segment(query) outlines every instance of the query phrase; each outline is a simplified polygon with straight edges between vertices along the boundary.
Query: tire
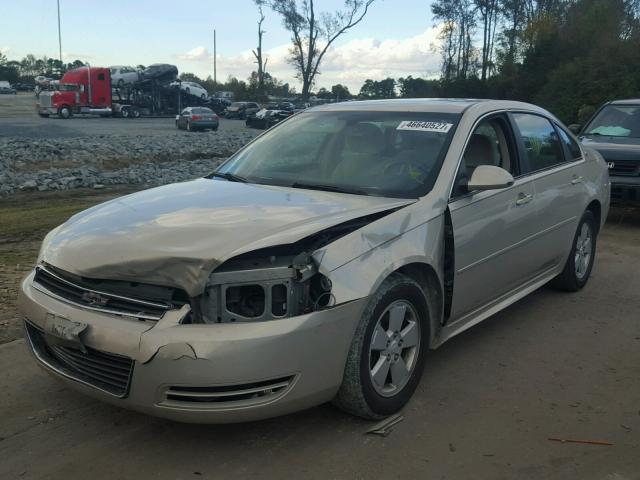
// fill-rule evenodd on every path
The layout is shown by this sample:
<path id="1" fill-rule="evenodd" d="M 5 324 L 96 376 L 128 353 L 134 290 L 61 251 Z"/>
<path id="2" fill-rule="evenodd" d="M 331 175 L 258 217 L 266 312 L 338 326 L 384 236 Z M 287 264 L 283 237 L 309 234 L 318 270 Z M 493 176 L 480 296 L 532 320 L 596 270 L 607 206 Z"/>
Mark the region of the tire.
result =
<path id="1" fill-rule="evenodd" d="M 217 132 L 219 127 L 220 126 L 215 126 L 217 127 L 212 128 L 212 131 Z"/>
<path id="2" fill-rule="evenodd" d="M 134 109 L 132 113 L 133 118 L 140 118 L 141 115 L 139 110 L 135 109 Z"/>
<path id="3" fill-rule="evenodd" d="M 597 240 L 597 227 L 595 218 L 592 212 L 587 209 L 579 222 L 570 253 L 562 273 L 552 280 L 551 284 L 556 288 L 567 291 L 574 292 L 583 288 L 588 282 L 592 269 L 595 257 Z"/>
<path id="4" fill-rule="evenodd" d="M 71 118 L 72 114 L 71 110 L 68 106 L 64 105 L 59 108 L 58 112 L 58 116 L 63 119 L 67 119 Z"/>
<path id="5" fill-rule="evenodd" d="M 369 419 L 379 419 L 397 412 L 408 402 L 415 390 L 422 375 L 426 353 L 429 347 L 429 330 L 430 308 L 424 292 L 417 282 L 406 276 L 394 273 L 385 280 L 367 304 L 355 333 L 346 363 L 343 381 L 333 402 L 338 408 L 357 416 Z M 395 312 L 395 332 L 405 332 L 405 335 L 394 333 L 391 317 L 391 311 Z M 374 382 L 373 375 L 377 370 L 379 377 L 380 382 Z M 402 365 L 407 366 L 408 374 L 402 376 Z M 403 318 L 398 322 L 399 314 Z M 404 343 L 398 341 L 404 339 Z"/>
<path id="6" fill-rule="evenodd" d="M 122 109 L 120 113 L 121 113 L 122 118 L 129 118 L 130 116 L 130 112 L 128 108 L 124 108 L 126 109 Z"/>
<path id="7" fill-rule="evenodd" d="M 192 127 L 190 122 L 187 122 L 186 125 L 186 130 L 190 132 L 194 132 L 196 131 L 195 127 Z"/>

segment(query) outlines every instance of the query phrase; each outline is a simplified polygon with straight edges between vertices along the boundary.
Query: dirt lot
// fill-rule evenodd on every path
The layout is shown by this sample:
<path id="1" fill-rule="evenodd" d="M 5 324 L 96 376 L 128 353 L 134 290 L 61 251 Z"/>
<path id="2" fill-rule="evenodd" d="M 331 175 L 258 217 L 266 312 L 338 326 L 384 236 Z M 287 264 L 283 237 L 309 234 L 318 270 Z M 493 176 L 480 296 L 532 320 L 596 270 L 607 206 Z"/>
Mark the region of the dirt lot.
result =
<path id="1" fill-rule="evenodd" d="M 77 137 L 87 135 L 142 135 L 161 136 L 169 132 L 175 132 L 174 118 L 141 118 L 137 119 L 105 118 L 90 116 L 76 117 L 66 120 L 53 117 L 49 118 L 40 118 L 35 111 L 35 97 L 31 94 L 21 94 L 17 95 L 0 95 L 0 136 L 10 136 L 28 139 Z M 246 129 L 244 121 L 222 119 L 220 126 L 220 131 L 231 130 L 242 130 Z"/>
<path id="2" fill-rule="evenodd" d="M 405 418 L 386 439 L 364 434 L 370 423 L 344 415 L 327 405 L 283 418 L 242 425 L 204 426 L 177 424 L 114 408 L 70 391 L 40 370 L 30 357 L 22 340 L 0 345 L 0 478 L 54 479 L 83 478 L 90 474 L 94 480 L 137 478 L 172 479 L 207 478 L 319 478 L 540 479 L 623 480 L 640 479 L 640 237 L 640 212 L 615 210 L 599 240 L 597 260 L 590 283 L 582 292 L 567 294 L 544 288 L 458 337 L 431 354 L 419 390 L 403 413 Z M 17 198 L 0 204 L 0 260 L 3 284 L 0 288 L 4 341 L 16 337 L 18 322 L 12 303 L 18 274 L 32 262 L 43 232 L 78 209 L 122 192 L 118 191 L 83 192 Z M 605 441 L 613 446 L 586 445 L 552 442 L 549 437 Z"/>

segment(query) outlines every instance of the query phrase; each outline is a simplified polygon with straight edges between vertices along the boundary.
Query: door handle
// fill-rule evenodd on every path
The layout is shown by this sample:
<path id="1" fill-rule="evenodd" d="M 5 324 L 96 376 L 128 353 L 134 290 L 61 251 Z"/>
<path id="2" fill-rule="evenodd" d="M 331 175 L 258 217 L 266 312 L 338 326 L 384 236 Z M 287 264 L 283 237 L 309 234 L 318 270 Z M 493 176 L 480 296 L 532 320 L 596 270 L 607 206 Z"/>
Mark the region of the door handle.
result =
<path id="1" fill-rule="evenodd" d="M 574 176 L 572 180 L 571 179 L 571 184 L 574 185 L 581 183 L 583 180 L 583 176 Z"/>
<path id="2" fill-rule="evenodd" d="M 532 201 L 534 195 L 530 194 L 519 193 L 519 194 L 516 201 L 516 205 L 519 206 L 524 205 Z"/>

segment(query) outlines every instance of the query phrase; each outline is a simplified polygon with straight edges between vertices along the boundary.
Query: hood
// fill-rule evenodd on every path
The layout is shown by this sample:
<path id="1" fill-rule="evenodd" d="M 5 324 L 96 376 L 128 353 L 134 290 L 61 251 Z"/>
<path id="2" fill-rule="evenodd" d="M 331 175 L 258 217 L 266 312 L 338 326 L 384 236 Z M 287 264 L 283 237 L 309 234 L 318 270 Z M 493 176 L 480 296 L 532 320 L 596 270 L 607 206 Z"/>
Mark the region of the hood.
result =
<path id="1" fill-rule="evenodd" d="M 63 270 L 89 278 L 131 281 L 180 288 L 192 296 L 202 293 L 211 272 L 224 261 L 242 253 L 266 247 L 292 243 L 323 229 L 363 216 L 413 203 L 413 200 L 394 199 L 231 182 L 215 179 L 200 179 L 193 181 L 168 185 L 132 194 L 91 208 L 74 216 L 48 236 L 41 254 L 41 260 Z"/>
<path id="2" fill-rule="evenodd" d="M 582 145 L 595 149 L 607 160 L 640 160 L 640 139 L 636 138 L 605 136 L 585 136 L 581 138 Z"/>

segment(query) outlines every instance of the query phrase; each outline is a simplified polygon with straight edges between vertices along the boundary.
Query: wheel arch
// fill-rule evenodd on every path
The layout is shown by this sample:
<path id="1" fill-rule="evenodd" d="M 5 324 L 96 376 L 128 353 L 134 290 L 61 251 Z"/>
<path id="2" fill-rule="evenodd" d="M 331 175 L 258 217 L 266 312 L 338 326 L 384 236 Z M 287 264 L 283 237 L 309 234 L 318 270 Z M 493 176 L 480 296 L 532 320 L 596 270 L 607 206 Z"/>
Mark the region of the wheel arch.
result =
<path id="1" fill-rule="evenodd" d="M 434 268 L 429 264 L 421 262 L 411 262 L 397 269 L 391 273 L 398 273 L 406 276 L 412 279 L 418 283 L 425 294 L 430 310 L 430 322 L 429 329 L 430 341 L 429 343 L 431 348 L 441 325 L 444 305 L 444 296 L 442 283 Z"/>
<path id="2" fill-rule="evenodd" d="M 602 207 L 600 201 L 594 198 L 589 204 L 585 210 L 591 212 L 595 218 L 596 222 L 596 227 L 597 229 L 596 234 L 598 234 L 601 228 L 602 224 Z"/>

